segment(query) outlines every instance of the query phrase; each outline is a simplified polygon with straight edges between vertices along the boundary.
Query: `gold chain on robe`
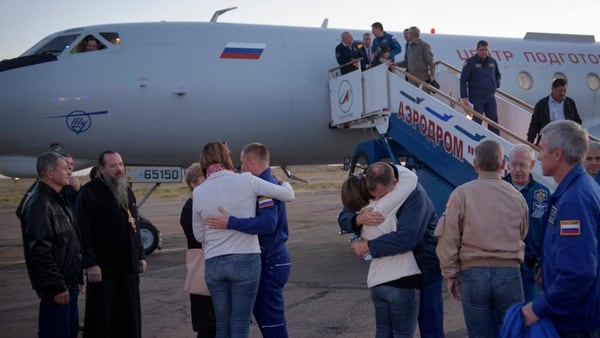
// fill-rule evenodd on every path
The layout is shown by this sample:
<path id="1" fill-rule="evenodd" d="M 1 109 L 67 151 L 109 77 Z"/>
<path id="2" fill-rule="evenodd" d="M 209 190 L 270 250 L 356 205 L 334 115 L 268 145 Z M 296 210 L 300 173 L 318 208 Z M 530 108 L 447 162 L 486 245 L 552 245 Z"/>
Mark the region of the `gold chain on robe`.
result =
<path id="1" fill-rule="evenodd" d="M 137 227 L 135 222 L 135 218 L 133 217 L 131 212 L 130 212 L 129 208 L 126 208 L 126 210 L 128 214 L 128 221 L 130 224 L 135 234 L 137 231 Z"/>

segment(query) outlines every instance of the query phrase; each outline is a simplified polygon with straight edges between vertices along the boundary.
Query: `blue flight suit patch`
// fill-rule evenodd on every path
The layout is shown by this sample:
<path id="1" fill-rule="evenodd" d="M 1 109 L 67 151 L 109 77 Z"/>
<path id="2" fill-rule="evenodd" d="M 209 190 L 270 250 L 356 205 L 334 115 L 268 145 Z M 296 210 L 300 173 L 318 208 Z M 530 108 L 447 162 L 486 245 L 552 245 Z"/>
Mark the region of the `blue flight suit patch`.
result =
<path id="1" fill-rule="evenodd" d="M 531 215 L 531 217 L 536 218 L 542 218 L 546 212 L 547 210 L 547 205 L 546 203 L 542 203 L 534 202 L 533 205 L 533 211 Z"/>
<path id="2" fill-rule="evenodd" d="M 542 189 L 539 189 L 535 191 L 533 195 L 534 199 L 539 202 L 544 202 L 548 199 L 548 195 L 546 191 Z"/>

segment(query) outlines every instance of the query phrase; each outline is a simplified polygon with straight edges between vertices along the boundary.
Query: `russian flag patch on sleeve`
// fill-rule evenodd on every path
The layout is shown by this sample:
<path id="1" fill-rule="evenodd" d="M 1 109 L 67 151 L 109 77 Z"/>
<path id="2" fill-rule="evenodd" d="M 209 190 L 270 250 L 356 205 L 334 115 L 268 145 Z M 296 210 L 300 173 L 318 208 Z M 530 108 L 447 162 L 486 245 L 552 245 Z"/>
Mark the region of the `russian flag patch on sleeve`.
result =
<path id="1" fill-rule="evenodd" d="M 560 235 L 563 236 L 578 236 L 581 234 L 581 230 L 580 221 L 578 220 L 563 220 L 561 221 L 560 222 Z"/>
<path id="2" fill-rule="evenodd" d="M 258 198 L 258 204 L 259 208 L 263 208 L 270 207 L 274 205 L 273 199 L 269 197 L 263 196 L 262 196 Z"/>

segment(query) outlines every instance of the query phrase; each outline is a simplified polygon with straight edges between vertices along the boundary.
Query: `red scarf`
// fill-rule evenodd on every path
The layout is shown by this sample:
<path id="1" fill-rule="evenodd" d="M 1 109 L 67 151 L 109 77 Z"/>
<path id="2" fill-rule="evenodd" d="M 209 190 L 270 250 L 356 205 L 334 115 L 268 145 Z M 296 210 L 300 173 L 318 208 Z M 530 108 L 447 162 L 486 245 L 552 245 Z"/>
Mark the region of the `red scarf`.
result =
<path id="1" fill-rule="evenodd" d="M 214 164 L 210 164 L 207 168 L 207 172 L 206 176 L 207 178 L 212 174 L 223 170 L 227 170 L 225 166 L 223 164 L 219 163 L 212 163 Z"/>

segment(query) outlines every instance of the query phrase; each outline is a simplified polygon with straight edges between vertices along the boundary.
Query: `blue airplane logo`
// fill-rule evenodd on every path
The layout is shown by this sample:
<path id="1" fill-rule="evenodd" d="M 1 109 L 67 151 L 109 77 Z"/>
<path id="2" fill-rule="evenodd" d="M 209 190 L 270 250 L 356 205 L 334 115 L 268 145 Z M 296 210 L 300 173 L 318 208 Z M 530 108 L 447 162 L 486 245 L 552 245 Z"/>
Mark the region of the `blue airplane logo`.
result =
<path id="1" fill-rule="evenodd" d="M 79 110 L 75 110 L 66 115 L 52 116 L 48 118 L 65 118 L 65 122 L 68 129 L 78 134 L 82 133 L 90 129 L 92 125 L 92 115 L 101 115 L 108 114 L 108 111 L 88 112 L 90 113 Z"/>

